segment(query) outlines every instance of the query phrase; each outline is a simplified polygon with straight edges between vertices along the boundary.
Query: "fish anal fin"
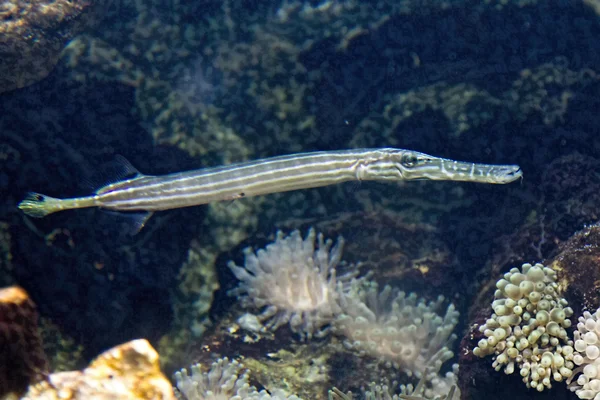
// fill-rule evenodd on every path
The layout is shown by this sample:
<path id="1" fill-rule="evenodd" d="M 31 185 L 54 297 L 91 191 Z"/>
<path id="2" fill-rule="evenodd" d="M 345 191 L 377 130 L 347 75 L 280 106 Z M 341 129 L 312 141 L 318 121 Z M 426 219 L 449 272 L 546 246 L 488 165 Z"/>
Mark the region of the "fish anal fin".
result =
<path id="1" fill-rule="evenodd" d="M 140 232 L 153 214 L 153 212 L 146 211 L 132 212 L 124 212 L 102 209 L 103 212 L 118 218 L 122 228 L 123 228 L 124 232 L 132 236 Z"/>

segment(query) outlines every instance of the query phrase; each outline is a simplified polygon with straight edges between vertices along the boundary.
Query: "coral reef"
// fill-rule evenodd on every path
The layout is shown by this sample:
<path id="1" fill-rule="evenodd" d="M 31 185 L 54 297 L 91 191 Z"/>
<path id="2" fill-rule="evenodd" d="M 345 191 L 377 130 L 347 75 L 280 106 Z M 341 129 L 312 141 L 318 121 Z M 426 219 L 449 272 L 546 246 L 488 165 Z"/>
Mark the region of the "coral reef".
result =
<path id="1" fill-rule="evenodd" d="M 79 400 L 96 399 L 100 400 L 121 399 L 140 399 L 175 400 L 173 389 L 170 383 L 160 371 L 158 354 L 146 340 L 138 339 L 118 346 L 103 353 L 91 362 L 89 366 L 82 371 L 60 372 L 49 375 L 46 380 L 31 386 L 22 400 Z"/>
<path id="2" fill-rule="evenodd" d="M 41 379 L 48 371 L 48 362 L 43 351 L 41 339 L 38 332 L 38 315 L 35 305 L 24 290 L 16 286 L 0 289 L 0 397 L 8 396 L 9 394 L 20 395 L 27 389 L 28 385 Z"/>
<path id="3" fill-rule="evenodd" d="M 327 326 L 341 311 L 339 304 L 340 297 L 349 292 L 357 282 L 358 268 L 352 265 L 345 268 L 340 264 L 344 241 L 339 237 L 336 244 L 332 249 L 333 241 L 324 239 L 322 234 L 317 235 L 315 229 L 310 229 L 304 240 L 300 233 L 297 229 L 288 236 L 279 231 L 274 242 L 255 253 L 251 247 L 244 250 L 245 264 L 241 267 L 232 262 L 228 265 L 240 283 L 239 287 L 230 291 L 230 295 L 239 297 L 244 307 L 264 308 L 261 314 L 255 317 L 257 321 L 251 324 L 259 329 L 275 330 L 288 321 L 292 331 L 304 338 L 321 337 L 328 332 Z M 264 321 L 265 327 L 260 326 Z"/>

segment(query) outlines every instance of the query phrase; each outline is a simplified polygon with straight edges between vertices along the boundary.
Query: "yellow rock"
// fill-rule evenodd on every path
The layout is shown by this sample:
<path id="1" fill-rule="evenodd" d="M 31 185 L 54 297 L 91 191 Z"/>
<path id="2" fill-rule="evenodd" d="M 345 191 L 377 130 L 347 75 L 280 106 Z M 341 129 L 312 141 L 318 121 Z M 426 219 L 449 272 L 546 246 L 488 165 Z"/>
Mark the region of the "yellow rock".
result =
<path id="1" fill-rule="evenodd" d="M 101 354 L 82 371 L 75 371 L 56 373 L 49 376 L 47 381 L 39 383 L 31 387 L 22 400 L 93 400 L 142 399 L 171 400 L 175 399 L 172 386 L 166 377 L 160 371 L 158 354 L 150 344 L 145 339 L 139 339 L 120 345 Z"/>

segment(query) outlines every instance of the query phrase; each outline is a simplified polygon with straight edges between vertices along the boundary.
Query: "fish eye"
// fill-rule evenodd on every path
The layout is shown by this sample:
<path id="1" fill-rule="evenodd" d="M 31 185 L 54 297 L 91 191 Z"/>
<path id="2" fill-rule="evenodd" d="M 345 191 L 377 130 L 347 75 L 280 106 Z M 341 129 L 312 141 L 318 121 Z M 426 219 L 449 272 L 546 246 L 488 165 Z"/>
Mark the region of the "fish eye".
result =
<path id="1" fill-rule="evenodd" d="M 403 159 L 402 160 L 402 164 L 404 167 L 411 168 L 416 166 L 419 161 L 419 158 L 414 155 L 412 155 L 408 154 L 410 155 L 405 155 Z"/>

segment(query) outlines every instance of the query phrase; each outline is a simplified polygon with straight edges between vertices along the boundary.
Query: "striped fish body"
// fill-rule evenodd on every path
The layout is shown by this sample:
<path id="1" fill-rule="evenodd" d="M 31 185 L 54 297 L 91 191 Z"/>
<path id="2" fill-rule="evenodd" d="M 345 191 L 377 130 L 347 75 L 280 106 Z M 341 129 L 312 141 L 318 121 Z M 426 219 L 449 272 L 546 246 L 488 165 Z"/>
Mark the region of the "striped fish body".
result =
<path id="1" fill-rule="evenodd" d="M 59 199 L 32 192 L 18 206 L 29 216 L 41 217 L 57 211 L 95 206 L 117 211 L 140 211 L 149 213 L 140 219 L 145 222 L 151 213 L 157 211 L 185 207 L 272 193 L 325 186 L 354 180 L 399 181 L 421 179 L 463 181 L 502 184 L 511 182 L 523 176 L 517 165 L 492 165 L 455 161 L 408 150 L 388 148 L 303 153 L 264 159 L 225 166 L 156 176 L 148 176 L 137 173 L 135 177 L 110 184 L 100 189 L 92 196 L 64 199 Z M 131 166 L 130 171 L 137 172 Z"/>
<path id="2" fill-rule="evenodd" d="M 332 152 L 318 152 L 276 157 L 264 160 L 247 162 L 228 166 L 196 170 L 159 176 L 141 176 L 106 186 L 97 192 L 97 205 L 105 208 L 122 211 L 142 210 L 155 211 L 206 204 L 217 201 L 230 200 L 271 193 L 318 187 L 354 180 L 386 179 L 382 171 L 388 171 L 389 179 L 401 179 L 398 169 L 393 168 L 393 159 L 384 148 L 375 157 L 373 149 Z M 371 173 L 377 163 L 378 174 Z"/>

